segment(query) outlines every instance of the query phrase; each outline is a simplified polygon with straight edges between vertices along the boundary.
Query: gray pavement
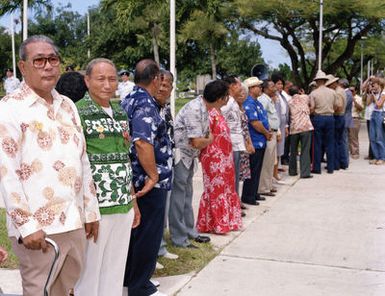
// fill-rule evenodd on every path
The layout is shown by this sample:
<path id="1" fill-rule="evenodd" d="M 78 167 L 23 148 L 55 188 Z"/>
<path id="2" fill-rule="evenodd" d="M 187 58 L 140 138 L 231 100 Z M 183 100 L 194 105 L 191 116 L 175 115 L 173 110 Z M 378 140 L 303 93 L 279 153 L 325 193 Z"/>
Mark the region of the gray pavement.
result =
<path id="1" fill-rule="evenodd" d="M 352 161 L 348 170 L 335 172 L 332 176 L 327 174 L 317 175 L 312 179 L 299 179 L 284 175 L 284 184 L 277 184 L 278 192 L 277 196 L 270 198 L 257 207 L 249 206 L 242 230 L 224 235 L 210 235 L 215 248 L 222 252 L 200 272 L 178 276 L 159 278 L 161 291 L 170 295 L 187 296 L 194 295 L 246 295 L 270 296 L 334 295 L 338 296 L 385 295 L 385 207 L 384 166 L 370 166 L 363 158 L 367 152 L 368 143 L 365 129 L 362 125 L 361 136 L 361 159 Z M 21 293 L 20 278 L 15 271 L 0 270 L 0 286 L 7 293 Z M 201 170 L 199 169 L 194 178 L 194 209 L 197 211 L 202 190 Z"/>

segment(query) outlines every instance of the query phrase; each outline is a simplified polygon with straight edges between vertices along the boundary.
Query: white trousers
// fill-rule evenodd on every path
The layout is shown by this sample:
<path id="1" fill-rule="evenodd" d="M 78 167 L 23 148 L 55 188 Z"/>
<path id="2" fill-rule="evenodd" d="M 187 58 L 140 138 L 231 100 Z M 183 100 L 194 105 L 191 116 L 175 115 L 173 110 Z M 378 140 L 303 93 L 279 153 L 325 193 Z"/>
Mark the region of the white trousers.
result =
<path id="1" fill-rule="evenodd" d="M 91 240 L 88 241 L 86 256 L 85 268 L 78 282 L 75 287 L 75 295 L 82 296 L 107 296 L 122 295 L 123 289 L 123 280 L 130 239 L 132 225 L 134 217 L 134 211 L 132 208 L 127 214 L 119 214 L 103 215 L 99 227 L 99 235 L 96 243 Z"/>
<path id="2" fill-rule="evenodd" d="M 273 135 L 271 140 L 267 142 L 264 156 L 262 168 L 259 185 L 258 192 L 259 193 L 268 193 L 273 187 L 272 181 L 274 170 L 274 166 L 277 156 L 277 141 L 276 137 L 277 133 L 273 131 Z"/>

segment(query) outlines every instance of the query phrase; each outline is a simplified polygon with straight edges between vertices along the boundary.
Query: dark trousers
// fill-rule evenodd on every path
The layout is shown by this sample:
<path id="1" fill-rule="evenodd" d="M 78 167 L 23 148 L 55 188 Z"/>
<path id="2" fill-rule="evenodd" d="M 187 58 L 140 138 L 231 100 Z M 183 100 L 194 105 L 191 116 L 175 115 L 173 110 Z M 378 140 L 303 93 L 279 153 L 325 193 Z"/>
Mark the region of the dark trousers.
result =
<path id="1" fill-rule="evenodd" d="M 370 139 L 369 141 L 369 146 L 368 157 L 370 160 L 374 159 L 373 152 L 371 146 Z M 366 120 L 367 126 L 367 128 L 368 138 L 370 134 L 370 120 Z"/>
<path id="2" fill-rule="evenodd" d="M 250 162 L 250 170 L 251 178 L 245 180 L 243 184 L 243 188 L 241 200 L 245 203 L 254 204 L 258 195 L 258 189 L 264 156 L 265 152 L 265 148 L 261 149 L 255 149 L 255 154 L 250 154 L 249 158 Z"/>
<path id="3" fill-rule="evenodd" d="M 321 173 L 322 144 L 324 142 L 326 145 L 327 165 L 328 169 L 328 173 L 333 173 L 334 169 L 334 160 L 335 156 L 334 147 L 335 147 L 334 138 L 335 138 L 334 133 L 335 128 L 334 117 L 332 116 L 315 115 L 313 118 L 314 134 L 314 149 L 313 172 L 316 173 Z"/>
<path id="4" fill-rule="evenodd" d="M 291 141 L 291 135 L 288 135 L 285 139 L 284 149 L 284 153 L 281 157 L 281 164 L 284 165 L 289 163 L 290 155 L 291 149 L 290 151 Z"/>
<path id="5" fill-rule="evenodd" d="M 308 131 L 309 132 L 304 132 L 296 134 L 291 135 L 290 151 L 289 170 L 289 175 L 293 176 L 297 174 L 297 156 L 299 141 L 301 145 L 300 168 L 300 177 L 306 177 L 310 175 L 311 166 L 310 159 L 310 152 L 312 132 Z"/>
<path id="6" fill-rule="evenodd" d="M 345 123 L 345 119 L 343 115 L 336 115 L 335 117 L 334 115 L 335 125 L 335 132 L 334 136 L 335 140 L 335 149 L 334 147 L 335 155 L 334 168 L 335 170 L 339 170 L 340 168 L 344 169 L 348 166 L 344 163 L 344 148 L 345 150 L 343 137 L 344 135 Z"/>
<path id="7" fill-rule="evenodd" d="M 139 226 L 132 230 L 126 266 L 124 281 L 124 286 L 128 287 L 128 294 L 131 296 L 147 296 L 155 293 L 158 289 L 149 281 L 155 269 L 157 256 L 163 233 L 164 219 L 167 191 L 163 189 L 154 188 L 143 197 L 136 199 L 141 213 L 141 222 Z"/>

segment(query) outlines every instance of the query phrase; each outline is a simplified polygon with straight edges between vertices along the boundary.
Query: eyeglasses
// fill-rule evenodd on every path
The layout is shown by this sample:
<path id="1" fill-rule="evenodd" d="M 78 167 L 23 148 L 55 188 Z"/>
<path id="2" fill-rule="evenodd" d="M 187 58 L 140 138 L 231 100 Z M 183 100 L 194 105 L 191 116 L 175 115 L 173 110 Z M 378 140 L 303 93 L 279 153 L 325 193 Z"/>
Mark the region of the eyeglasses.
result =
<path id="1" fill-rule="evenodd" d="M 59 65 L 61 60 L 59 56 L 52 56 L 48 57 L 38 57 L 33 59 L 32 62 L 33 66 L 38 69 L 43 68 L 46 66 L 47 61 L 53 67 L 55 67 Z"/>

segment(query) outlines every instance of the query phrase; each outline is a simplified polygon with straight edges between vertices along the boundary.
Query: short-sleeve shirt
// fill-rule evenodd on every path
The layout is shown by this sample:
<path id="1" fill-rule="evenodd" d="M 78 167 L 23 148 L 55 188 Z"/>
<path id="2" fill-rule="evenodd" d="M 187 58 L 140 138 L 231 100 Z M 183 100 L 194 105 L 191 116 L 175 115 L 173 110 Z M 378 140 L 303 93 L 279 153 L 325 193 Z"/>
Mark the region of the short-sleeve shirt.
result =
<path id="1" fill-rule="evenodd" d="M 312 91 L 310 95 L 310 99 L 313 101 L 315 108 L 314 113 L 317 115 L 329 115 L 334 114 L 334 107 L 336 103 L 337 97 L 336 92 L 331 89 L 325 86 L 326 85 L 321 85 L 316 89 Z"/>
<path id="2" fill-rule="evenodd" d="M 290 111 L 290 134 L 297 134 L 303 132 L 314 130 L 313 126 L 310 119 L 309 97 L 306 95 L 297 95 L 299 94 L 293 96 L 291 100 L 288 102 Z"/>
<path id="3" fill-rule="evenodd" d="M 206 137 L 209 133 L 209 115 L 205 104 L 202 97 L 200 96 L 189 102 L 180 110 L 175 119 L 174 128 L 174 137 L 176 152 L 176 163 L 178 163 L 179 158 L 187 168 L 190 168 L 196 158 L 199 156 L 200 150 L 196 149 L 191 146 L 190 141 L 193 138 L 197 138 Z"/>
<path id="4" fill-rule="evenodd" d="M 123 82 L 124 81 L 120 82 L 118 86 L 117 93 L 121 100 L 123 100 L 133 89 L 135 85 L 133 82 L 129 81 Z"/>
<path id="5" fill-rule="evenodd" d="M 246 151 L 244 140 L 242 133 L 241 114 L 238 104 L 232 96 L 230 98 L 226 105 L 221 108 L 221 111 L 230 129 L 230 134 L 232 145 L 233 151 Z"/>
<path id="6" fill-rule="evenodd" d="M 167 190 L 171 190 L 172 164 L 172 146 L 168 131 L 167 123 L 160 114 L 161 107 L 151 95 L 143 88 L 135 86 L 133 90 L 121 103 L 122 108 L 127 112 L 130 134 L 133 143 L 139 140 L 147 142 L 153 146 L 157 170 L 159 177 L 159 181 L 154 187 Z M 132 145 L 130 156 L 133 172 L 133 183 L 135 190 L 140 190 L 144 186 L 147 175 L 139 161 L 135 145 Z"/>
<path id="7" fill-rule="evenodd" d="M 270 128 L 274 130 L 278 130 L 280 126 L 280 121 L 278 113 L 275 107 L 275 104 L 269 96 L 264 93 L 258 98 L 258 100 L 263 106 L 266 111 L 268 116 L 269 124 Z"/>
<path id="8" fill-rule="evenodd" d="M 268 116 L 266 111 L 261 103 L 257 99 L 253 99 L 250 95 L 248 97 L 243 104 L 244 109 L 249 121 L 248 126 L 251 140 L 255 149 L 262 149 L 266 147 L 266 138 L 263 134 L 259 132 L 252 126 L 251 121 L 261 121 L 266 130 L 269 130 L 269 125 Z"/>

